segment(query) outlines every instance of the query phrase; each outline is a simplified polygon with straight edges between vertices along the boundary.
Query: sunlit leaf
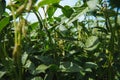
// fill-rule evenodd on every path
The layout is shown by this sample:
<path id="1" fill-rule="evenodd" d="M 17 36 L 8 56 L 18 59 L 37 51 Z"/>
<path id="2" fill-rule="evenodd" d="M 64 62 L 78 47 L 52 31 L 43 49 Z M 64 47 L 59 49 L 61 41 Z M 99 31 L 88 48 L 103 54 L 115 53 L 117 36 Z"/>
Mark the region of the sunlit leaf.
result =
<path id="1" fill-rule="evenodd" d="M 46 72 L 44 71 L 50 67 L 43 64 L 42 64 L 40 65 L 36 68 L 37 73 L 44 72 Z"/>
<path id="2" fill-rule="evenodd" d="M 4 71 L 0 71 L 0 79 L 4 76 L 6 72 Z"/>
<path id="3" fill-rule="evenodd" d="M 73 13 L 69 19 L 67 23 L 68 24 L 69 24 L 78 19 L 79 19 L 79 17 L 83 15 L 90 10 L 89 9 L 86 5 L 84 5 L 82 6 L 77 8 L 76 12 Z"/>
<path id="4" fill-rule="evenodd" d="M 97 48 L 100 42 L 99 41 L 98 37 L 94 36 L 90 36 L 86 41 L 85 45 L 85 49 L 91 51 Z"/>
<path id="5" fill-rule="evenodd" d="M 98 67 L 96 63 L 90 62 L 86 62 L 85 65 L 86 68 L 97 68 Z"/>
<path id="6" fill-rule="evenodd" d="M 45 5 L 48 5 L 60 2 L 60 0 L 43 0 L 38 3 L 38 7 Z"/>
<path id="7" fill-rule="evenodd" d="M 28 70 L 33 70 L 35 67 L 33 63 L 29 60 L 28 59 L 24 67 L 30 69 Z"/>
<path id="8" fill-rule="evenodd" d="M 105 28 L 101 27 L 94 27 L 98 29 L 98 31 L 103 32 L 107 34 L 107 30 Z"/>
<path id="9" fill-rule="evenodd" d="M 30 80 L 44 80 L 40 77 L 35 77 Z"/>
<path id="10" fill-rule="evenodd" d="M 35 77 L 30 80 L 44 80 L 40 77 Z"/>
<path id="11" fill-rule="evenodd" d="M 92 69 L 90 68 L 86 68 L 85 71 L 88 72 L 92 72 Z"/>
<path id="12" fill-rule="evenodd" d="M 32 29 L 33 31 L 37 26 L 38 28 L 39 23 L 37 22 L 33 22 L 35 23 L 30 24 L 30 26 Z"/>
<path id="13" fill-rule="evenodd" d="M 118 16 L 118 18 L 117 22 L 120 26 L 120 16 Z"/>
<path id="14" fill-rule="evenodd" d="M 25 64 L 28 57 L 28 54 L 26 53 L 25 52 L 22 56 L 22 64 L 24 65 Z"/>
<path id="15" fill-rule="evenodd" d="M 91 0 L 87 1 L 87 4 L 90 9 L 90 10 L 94 10 L 97 9 L 97 5 L 99 2 L 99 0 Z"/>

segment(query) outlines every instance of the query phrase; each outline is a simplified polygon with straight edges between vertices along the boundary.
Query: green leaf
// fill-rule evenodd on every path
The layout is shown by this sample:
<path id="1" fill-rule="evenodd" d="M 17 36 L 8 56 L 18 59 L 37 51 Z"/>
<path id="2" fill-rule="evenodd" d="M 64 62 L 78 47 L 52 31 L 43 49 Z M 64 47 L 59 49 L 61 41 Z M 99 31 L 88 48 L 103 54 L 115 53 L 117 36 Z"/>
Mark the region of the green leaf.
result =
<path id="1" fill-rule="evenodd" d="M 48 5 L 56 3 L 59 3 L 61 1 L 59 0 L 43 0 L 38 3 L 38 7 L 45 6 L 43 5 Z"/>
<path id="2" fill-rule="evenodd" d="M 4 71 L 0 71 L 0 79 L 4 76 L 6 72 Z"/>
<path id="3" fill-rule="evenodd" d="M 90 68 L 86 68 L 85 71 L 88 72 L 92 72 L 92 69 Z"/>
<path id="4" fill-rule="evenodd" d="M 52 65 L 49 65 L 49 70 L 54 71 L 58 71 L 59 69 L 58 65 L 54 64 L 50 64 Z"/>
<path id="5" fill-rule="evenodd" d="M 61 62 L 60 68 L 62 72 L 78 72 L 83 71 L 83 68 L 80 66 L 72 62 Z"/>
<path id="6" fill-rule="evenodd" d="M 64 40 L 69 41 L 79 41 L 75 38 L 71 37 L 60 37 L 58 38 Z"/>
<path id="7" fill-rule="evenodd" d="M 41 61 L 45 64 L 49 65 L 53 63 L 55 61 L 49 56 L 35 56 L 35 58 Z"/>
<path id="8" fill-rule="evenodd" d="M 97 4 L 100 2 L 97 0 L 91 0 L 87 1 L 87 4 L 90 9 L 91 10 L 95 10 L 97 8 Z"/>
<path id="9" fill-rule="evenodd" d="M 40 25 L 39 24 L 38 22 L 35 22 L 30 25 L 30 26 L 32 29 L 33 30 Z"/>
<path id="10" fill-rule="evenodd" d="M 90 62 L 86 62 L 85 65 L 86 68 L 97 68 L 98 67 L 96 63 Z"/>
<path id="11" fill-rule="evenodd" d="M 64 6 L 62 9 L 63 14 L 68 18 L 71 16 L 74 11 L 73 10 L 70 6 Z"/>
<path id="12" fill-rule="evenodd" d="M 27 68 L 29 68 L 31 66 L 32 62 L 29 60 L 28 59 L 24 67 Z"/>
<path id="13" fill-rule="evenodd" d="M 85 14 L 85 13 L 89 11 L 89 8 L 85 5 L 84 5 L 80 7 L 77 7 L 76 12 L 73 13 L 67 23 L 68 24 L 69 24 L 76 20 L 81 16 Z"/>
<path id="14" fill-rule="evenodd" d="M 35 77 L 30 80 L 44 80 L 40 77 Z"/>
<path id="15" fill-rule="evenodd" d="M 49 72 L 48 75 L 46 75 L 44 80 L 53 80 L 54 76 L 54 72 Z"/>
<path id="16" fill-rule="evenodd" d="M 24 66 L 28 57 L 28 55 L 29 54 L 25 53 L 22 55 L 22 63 Z"/>
<path id="17" fill-rule="evenodd" d="M 118 16 L 117 21 L 117 22 L 120 26 L 120 16 Z"/>
<path id="18" fill-rule="evenodd" d="M 0 33 L 4 27 L 9 23 L 9 17 L 4 17 L 0 22 Z"/>
<path id="19" fill-rule="evenodd" d="M 98 29 L 98 31 L 103 32 L 107 34 L 107 30 L 103 27 L 93 27 Z"/>
<path id="20" fill-rule="evenodd" d="M 100 42 L 99 41 L 98 37 L 94 36 L 92 36 L 88 37 L 88 39 L 86 41 L 85 45 L 85 49 L 91 51 L 97 48 Z"/>
<path id="21" fill-rule="evenodd" d="M 2 63 L 5 68 L 10 70 L 14 69 L 14 63 L 12 58 L 8 57 L 3 57 L 6 59 L 1 59 L 4 61 Z"/>
<path id="22" fill-rule="evenodd" d="M 27 61 L 24 67 L 29 69 L 30 70 L 34 70 L 35 66 L 30 60 L 27 60 Z"/>
<path id="23" fill-rule="evenodd" d="M 24 67 L 24 68 L 28 69 L 28 70 L 31 74 L 35 75 L 35 67 L 34 63 L 33 63 L 29 60 L 28 59 Z"/>
<path id="24" fill-rule="evenodd" d="M 46 72 L 44 71 L 50 67 L 51 66 L 47 66 L 43 64 L 39 65 L 36 69 L 36 73 Z"/>
<path id="25" fill-rule="evenodd" d="M 57 8 L 51 5 L 50 5 L 47 10 L 47 13 L 50 19 L 52 17 L 57 9 Z"/>

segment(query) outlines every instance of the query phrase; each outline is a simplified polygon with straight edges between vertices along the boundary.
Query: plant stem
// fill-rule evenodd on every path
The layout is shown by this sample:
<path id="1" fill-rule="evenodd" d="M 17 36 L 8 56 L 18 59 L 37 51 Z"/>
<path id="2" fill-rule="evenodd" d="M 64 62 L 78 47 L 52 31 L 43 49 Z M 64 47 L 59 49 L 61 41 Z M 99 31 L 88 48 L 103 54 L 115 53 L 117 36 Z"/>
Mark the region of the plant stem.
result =
<path id="1" fill-rule="evenodd" d="M 13 18 L 14 32 L 14 38 L 15 36 L 14 40 L 14 44 L 13 57 L 14 63 L 16 67 L 14 71 L 15 77 L 12 77 L 16 80 L 22 80 L 22 71 L 21 58 L 21 37 L 20 28 L 22 28 L 18 26 L 16 22 L 16 15 L 14 9 L 15 8 L 11 5 L 11 9 Z M 10 5 L 11 3 L 12 5 L 12 1 L 10 0 Z"/>

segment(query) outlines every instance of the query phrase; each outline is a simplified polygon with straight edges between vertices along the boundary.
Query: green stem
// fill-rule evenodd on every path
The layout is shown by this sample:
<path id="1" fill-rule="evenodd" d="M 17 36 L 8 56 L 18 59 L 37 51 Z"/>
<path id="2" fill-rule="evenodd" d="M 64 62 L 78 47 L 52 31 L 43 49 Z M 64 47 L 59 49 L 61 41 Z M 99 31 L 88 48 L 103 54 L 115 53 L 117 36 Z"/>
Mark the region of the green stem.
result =
<path id="1" fill-rule="evenodd" d="M 113 74 L 112 65 L 113 61 L 114 47 L 115 31 L 110 22 L 109 15 L 107 9 L 103 12 L 105 18 L 105 22 L 107 30 L 107 31 L 111 33 L 111 35 L 109 43 L 109 47 L 108 51 L 109 49 L 108 62 L 108 67 L 109 65 L 108 70 L 108 80 L 113 80 L 114 79 Z"/>
<path id="2" fill-rule="evenodd" d="M 40 28 L 42 31 L 43 25 L 43 24 L 41 20 L 42 19 L 40 13 L 38 16 L 37 12 L 33 11 L 37 18 L 39 23 Z"/>
<path id="3" fill-rule="evenodd" d="M 14 33 L 15 38 L 14 39 L 16 45 L 17 43 L 17 38 L 16 25 L 17 25 L 16 22 L 16 17 L 14 11 L 15 13 L 13 6 L 11 6 L 11 8 L 13 20 L 14 30 L 15 28 Z M 14 72 L 13 75 L 14 75 L 13 79 L 17 79 L 18 75 L 17 76 L 17 71 L 15 70 L 12 71 Z M 12 1 L 10 0 L 10 4 L 12 5 Z M 13 58 L 14 58 L 14 57 L 13 56 Z"/>
<path id="4" fill-rule="evenodd" d="M 48 29 L 47 19 L 47 15 L 44 8 L 43 7 L 43 11 L 45 16 L 45 20 L 44 27 L 46 31 L 47 35 L 49 39 L 50 45 L 52 43 L 52 39 L 50 33 Z"/>
<path id="5" fill-rule="evenodd" d="M 17 67 L 13 70 L 14 74 L 13 72 L 14 76 L 13 74 L 13 79 L 18 80 L 22 80 L 22 70 L 21 57 L 21 35 L 20 28 L 22 28 L 18 26 L 16 22 L 16 15 L 14 9 L 15 8 L 11 5 L 11 9 L 13 18 L 14 32 L 15 39 L 14 40 L 14 46 L 13 55 L 14 65 Z M 12 5 L 12 1 L 10 0 L 10 2 Z M 18 29 L 19 29 L 19 30 L 18 31 Z"/>
<path id="6" fill-rule="evenodd" d="M 15 13 L 13 6 L 11 6 L 12 13 L 13 19 L 14 20 L 13 23 L 15 30 L 14 29 L 15 33 L 14 36 L 15 34 L 15 45 L 17 42 L 17 33 L 16 26 L 17 26 Z M 10 4 L 12 5 L 12 1 L 10 0 Z"/>

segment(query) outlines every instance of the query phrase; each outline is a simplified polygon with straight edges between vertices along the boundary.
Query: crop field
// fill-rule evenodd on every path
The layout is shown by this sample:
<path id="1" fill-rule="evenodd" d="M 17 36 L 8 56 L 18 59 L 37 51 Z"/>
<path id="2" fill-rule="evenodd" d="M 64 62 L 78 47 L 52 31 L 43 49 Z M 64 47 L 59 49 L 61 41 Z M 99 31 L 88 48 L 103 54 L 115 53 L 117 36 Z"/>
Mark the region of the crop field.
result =
<path id="1" fill-rule="evenodd" d="M 60 2 L 65 0 L 9 0 L 9 2 L 7 5 L 5 0 L 0 0 L 0 80 L 120 80 L 120 0 L 77 0 L 74 6 L 66 5 L 61 5 Z M 61 15 L 55 16 L 55 12 L 59 9 L 61 11 Z M 29 21 L 30 17 L 33 18 L 32 13 L 37 20 Z"/>

